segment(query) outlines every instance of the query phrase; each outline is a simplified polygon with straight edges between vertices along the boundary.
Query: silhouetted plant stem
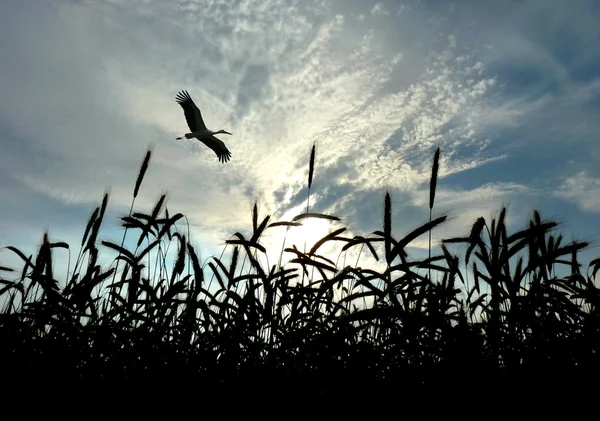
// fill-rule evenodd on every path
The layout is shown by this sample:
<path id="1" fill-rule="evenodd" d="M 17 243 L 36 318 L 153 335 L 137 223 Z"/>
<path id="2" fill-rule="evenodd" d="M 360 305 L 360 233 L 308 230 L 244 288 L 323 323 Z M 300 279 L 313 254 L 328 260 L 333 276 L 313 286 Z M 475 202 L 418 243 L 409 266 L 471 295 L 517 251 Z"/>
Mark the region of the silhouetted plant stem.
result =
<path id="1" fill-rule="evenodd" d="M 307 197 L 307 204 L 306 213 L 309 214 L 310 193 L 312 185 L 313 177 L 314 173 L 315 155 L 315 144 L 313 144 L 310 155 L 309 164 L 308 182 Z M 303 251 L 306 254 L 306 236 L 305 236 Z M 302 284 L 304 284 L 304 280 L 305 274 L 303 270 L 302 277 Z M 312 268 L 311 278 L 314 274 L 314 265 Z"/>
<path id="2" fill-rule="evenodd" d="M 132 213 L 133 207 L 141 185 L 149 165 L 153 149 L 152 144 L 148 149 L 145 156 L 140 168 L 138 175 L 134 188 L 133 196 L 128 215 L 130 218 Z M 128 228 L 126 225 L 123 235 L 120 246 L 122 249 L 127 233 Z M 119 261 L 117 257 L 115 271 L 113 275 L 112 282 L 114 284 L 115 279 L 118 269 Z M 119 251 L 119 257 L 122 255 Z"/>
<path id="3" fill-rule="evenodd" d="M 439 166 L 440 149 L 438 146 L 434 154 L 430 184 L 429 209 L 429 221 L 431 224 L 432 216 L 432 210 L 434 203 L 437 181 Z M 431 259 L 431 230 L 429 230 L 428 258 Z M 429 266 L 428 271 L 428 276 L 431 281 L 431 269 Z"/>

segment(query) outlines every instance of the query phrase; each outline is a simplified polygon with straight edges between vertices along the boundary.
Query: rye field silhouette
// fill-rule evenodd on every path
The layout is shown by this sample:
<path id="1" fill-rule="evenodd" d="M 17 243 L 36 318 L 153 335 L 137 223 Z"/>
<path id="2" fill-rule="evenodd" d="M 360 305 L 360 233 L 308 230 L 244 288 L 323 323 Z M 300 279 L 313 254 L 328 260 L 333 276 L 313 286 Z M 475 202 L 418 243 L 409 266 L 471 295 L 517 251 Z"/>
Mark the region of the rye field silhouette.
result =
<path id="1" fill-rule="evenodd" d="M 445 215 L 433 219 L 440 155 L 439 147 L 432 157 L 428 222 L 407 232 L 397 232 L 392 223 L 392 201 L 389 193 L 382 194 L 382 229 L 363 236 L 347 236 L 345 226 L 331 231 L 313 245 L 283 244 L 280 255 L 292 256 L 288 263 L 264 264 L 267 250 L 260 240 L 267 230 L 298 228 L 309 218 L 339 221 L 335 215 L 312 213 L 310 207 L 290 221 L 272 221 L 270 216 L 259 217 L 255 203 L 247 236 L 237 232 L 226 241 L 227 263 L 222 254 L 201 262 L 191 242 L 185 215 L 168 212 L 163 194 L 148 213 L 132 212 L 151 162 L 152 150 L 148 149 L 135 182 L 130 212 L 122 216 L 123 240 L 120 244 L 99 239 L 110 193 L 106 193 L 83 230 L 77 258 L 63 287 L 53 272 L 53 254 L 59 249 L 73 250 L 73 245 L 50 241 L 46 232 L 36 255 L 27 256 L 15 247 L 5 247 L 23 260 L 22 268 L 0 266 L 0 294 L 5 302 L 0 317 L 0 354 L 4 384 L 27 385 L 48 389 L 60 379 L 72 386 L 135 387 L 140 390 L 186 389 L 203 397 L 228 396 L 268 397 L 272 401 L 307 394 L 312 399 L 350 399 L 357 393 L 362 399 L 444 392 L 450 386 L 459 391 L 476 388 L 517 393 L 529 390 L 545 390 L 598 375 L 600 366 L 600 292 L 594 281 L 600 261 L 594 258 L 584 270 L 577 257 L 589 244 L 585 242 L 564 242 L 556 221 L 543 219 L 536 210 L 519 232 L 507 232 L 505 207 L 495 219 L 476 218 L 468 236 L 444 239 L 436 250 L 431 243 L 431 230 L 447 222 Z M 323 245 L 331 242 L 340 244 L 343 253 L 353 249 L 384 264 L 382 271 L 362 267 L 360 259 L 350 266 L 320 255 Z M 429 235 L 429 256 L 421 260 L 410 260 L 405 250 L 416 239 Z M 308 200 L 315 174 L 315 145 L 309 157 Z M 98 263 L 103 248 L 118 255 L 108 268 Z M 134 251 L 124 247 L 125 235 L 138 239 Z M 460 255 L 450 253 L 449 244 L 462 246 Z M 567 274 L 557 276 L 559 267 Z"/>

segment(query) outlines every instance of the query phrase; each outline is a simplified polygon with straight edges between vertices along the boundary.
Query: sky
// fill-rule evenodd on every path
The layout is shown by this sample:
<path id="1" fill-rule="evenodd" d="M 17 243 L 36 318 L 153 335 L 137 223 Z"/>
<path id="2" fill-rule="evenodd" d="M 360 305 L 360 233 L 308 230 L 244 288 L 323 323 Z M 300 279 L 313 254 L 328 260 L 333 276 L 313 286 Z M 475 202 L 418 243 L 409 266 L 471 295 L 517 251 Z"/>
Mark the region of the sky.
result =
<path id="1" fill-rule="evenodd" d="M 153 148 L 150 165 L 133 210 L 148 213 L 162 193 L 167 193 L 169 214 L 180 212 L 187 216 L 192 239 L 203 259 L 222 253 L 224 242 L 236 232 L 251 236 L 251 207 L 257 202 L 260 221 L 269 213 L 273 221 L 288 220 L 306 210 L 309 148 L 316 147 L 315 171 L 310 196 L 310 211 L 340 216 L 337 226 L 311 222 L 304 232 L 311 241 L 340 226 L 348 226 L 348 235 L 365 235 L 382 228 L 385 191 L 391 192 L 393 234 L 397 239 L 428 220 L 429 182 L 433 153 L 439 145 L 441 153 L 434 217 L 447 213 L 449 221 L 434 230 L 432 240 L 465 235 L 479 215 L 489 220 L 506 204 L 510 231 L 524 229 L 533 209 L 539 209 L 543 218 L 557 218 L 566 240 L 590 241 L 593 245 L 583 258 L 598 258 L 600 196 L 600 49 L 600 2 L 591 0 L 463 0 L 459 1 L 281 0 L 191 0 L 181 1 L 143 0 L 5 0 L 0 18 L 0 93 L 0 197 L 0 247 L 12 245 L 34 255 L 46 228 L 53 240 L 72 244 L 71 259 L 75 259 L 86 222 L 108 188 L 111 196 L 100 240 L 121 241 L 120 217 L 128 214 L 135 180 L 148 146 Z M 175 95 L 186 89 L 202 111 L 207 127 L 233 133 L 220 136 L 232 153 L 231 161 L 222 165 L 213 152 L 195 139 L 175 140 L 189 130 Z M 263 241 L 272 246 L 271 259 L 278 258 L 285 229 L 272 227 Z M 427 236 L 413 242 L 413 255 L 426 255 Z M 12 252 L 0 250 L 0 266 L 15 262 Z M 305 239 L 291 230 L 286 241 Z M 55 256 L 63 262 L 68 254 L 58 249 Z"/>

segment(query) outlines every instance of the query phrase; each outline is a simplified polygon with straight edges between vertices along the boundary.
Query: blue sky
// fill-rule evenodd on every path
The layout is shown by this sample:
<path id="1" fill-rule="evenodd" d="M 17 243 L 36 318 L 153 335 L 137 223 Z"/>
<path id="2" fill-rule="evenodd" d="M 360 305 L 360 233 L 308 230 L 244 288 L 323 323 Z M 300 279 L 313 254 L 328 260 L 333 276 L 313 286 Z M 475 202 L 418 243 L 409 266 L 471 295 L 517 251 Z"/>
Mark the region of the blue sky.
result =
<path id="1" fill-rule="evenodd" d="M 600 5 L 593 0 L 468 0 L 456 1 L 202 0 L 5 1 L 0 19 L 0 55 L 4 60 L 0 76 L 0 196 L 0 246 L 13 245 L 33 254 L 46 228 L 53 239 L 73 244 L 72 260 L 89 216 L 108 187 L 112 193 L 101 239 L 121 240 L 118 218 L 128 213 L 135 178 L 147 147 L 154 144 L 153 157 L 135 208 L 148 213 L 160 194 L 167 191 L 169 212 L 183 212 L 189 219 L 194 240 L 204 257 L 221 254 L 223 242 L 236 231 L 250 232 L 252 204 L 257 200 L 261 218 L 268 213 L 276 220 L 289 219 L 305 207 L 309 148 L 316 143 L 316 168 L 311 199 L 312 211 L 337 214 L 355 235 L 381 229 L 383 198 L 387 188 L 392 194 L 394 232 L 397 237 L 428 220 L 428 184 L 434 148 L 442 149 L 435 214 L 448 213 L 452 220 L 434 232 L 434 239 L 465 234 L 478 216 L 491 217 L 506 203 L 511 229 L 522 229 L 534 208 L 562 222 L 565 238 L 598 242 L 600 199 L 600 49 Z M 201 109 L 208 128 L 230 130 L 233 136 L 221 136 L 232 153 L 232 161 L 221 165 L 212 151 L 195 140 L 174 140 L 189 130 L 174 95 L 185 88 Z M 264 240 L 280 248 L 282 229 Z M 1 251 L 0 264 L 14 260 L 8 251 Z M 600 256 L 596 247 L 584 256 Z M 414 245 L 427 246 L 426 236 Z"/>

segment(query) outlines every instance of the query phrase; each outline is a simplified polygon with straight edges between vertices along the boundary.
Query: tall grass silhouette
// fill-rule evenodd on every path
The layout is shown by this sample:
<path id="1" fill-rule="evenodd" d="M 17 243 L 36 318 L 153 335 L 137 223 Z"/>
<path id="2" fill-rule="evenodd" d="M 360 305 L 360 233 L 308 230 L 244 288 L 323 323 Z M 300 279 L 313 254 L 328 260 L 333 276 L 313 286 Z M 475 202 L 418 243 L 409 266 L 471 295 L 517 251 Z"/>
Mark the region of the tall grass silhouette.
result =
<path id="1" fill-rule="evenodd" d="M 345 236 L 346 227 L 337 228 L 303 250 L 283 243 L 278 264 L 265 265 L 267 250 L 260 240 L 268 229 L 302 229 L 302 222 L 313 217 L 340 222 L 336 216 L 309 212 L 315 162 L 314 144 L 310 155 L 307 210 L 288 221 L 271 221 L 270 214 L 259 220 L 256 203 L 253 208 L 249 235 L 237 231 L 224 245 L 231 252 L 228 266 L 221 255 L 202 264 L 178 213 L 170 216 L 162 194 L 149 214 L 132 211 L 150 162 L 152 150 L 148 150 L 136 180 L 130 213 L 120 219 L 124 232 L 121 244 L 98 239 L 110 194 L 107 190 L 84 229 L 80 251 L 63 288 L 53 270 L 53 250 L 71 248 L 67 243 L 51 242 L 45 232 L 37 256 L 27 256 L 13 246 L 6 247 L 23 261 L 22 269 L 0 266 L 0 294 L 6 301 L 0 317 L 0 356 L 5 380 L 10 383 L 50 384 L 58 378 L 71 382 L 150 385 L 154 387 L 189 383 L 204 393 L 238 393 L 275 399 L 309 391 L 311 395 L 348 398 L 359 389 L 362 399 L 438 390 L 450 383 L 459 387 L 473 387 L 473 383 L 508 384 L 511 388 L 550 387 L 566 376 L 598 374 L 600 334 L 600 293 L 594 282 L 600 259 L 591 260 L 588 273 L 583 272 L 576 256 L 589 245 L 585 242 L 564 243 L 562 235 L 555 236 L 556 222 L 543 219 L 536 210 L 524 230 L 507 233 L 505 207 L 491 222 L 480 216 L 474 223 L 469 236 L 444 239 L 439 245 L 439 253 L 432 255 L 431 230 L 447 222 L 445 216 L 432 218 L 441 149 L 435 151 L 431 178 L 428 222 L 401 236 L 392 228 L 392 198 L 387 191 L 383 199 L 383 228 L 368 235 Z M 377 261 L 384 255 L 384 269 L 377 270 L 357 264 L 341 266 L 318 251 L 328 242 L 339 244 L 343 255 L 355 250 Z M 429 234 L 428 258 L 411 261 L 406 250 L 414 240 Z M 102 248 L 118 253 L 112 265 L 103 268 L 97 260 Z M 138 234 L 135 251 L 123 247 L 126 232 Z M 447 244 L 463 244 L 464 256 L 450 254 Z M 557 265 L 569 269 L 567 276 L 556 277 Z M 285 265 L 281 264 L 284 253 L 292 257 Z"/>

